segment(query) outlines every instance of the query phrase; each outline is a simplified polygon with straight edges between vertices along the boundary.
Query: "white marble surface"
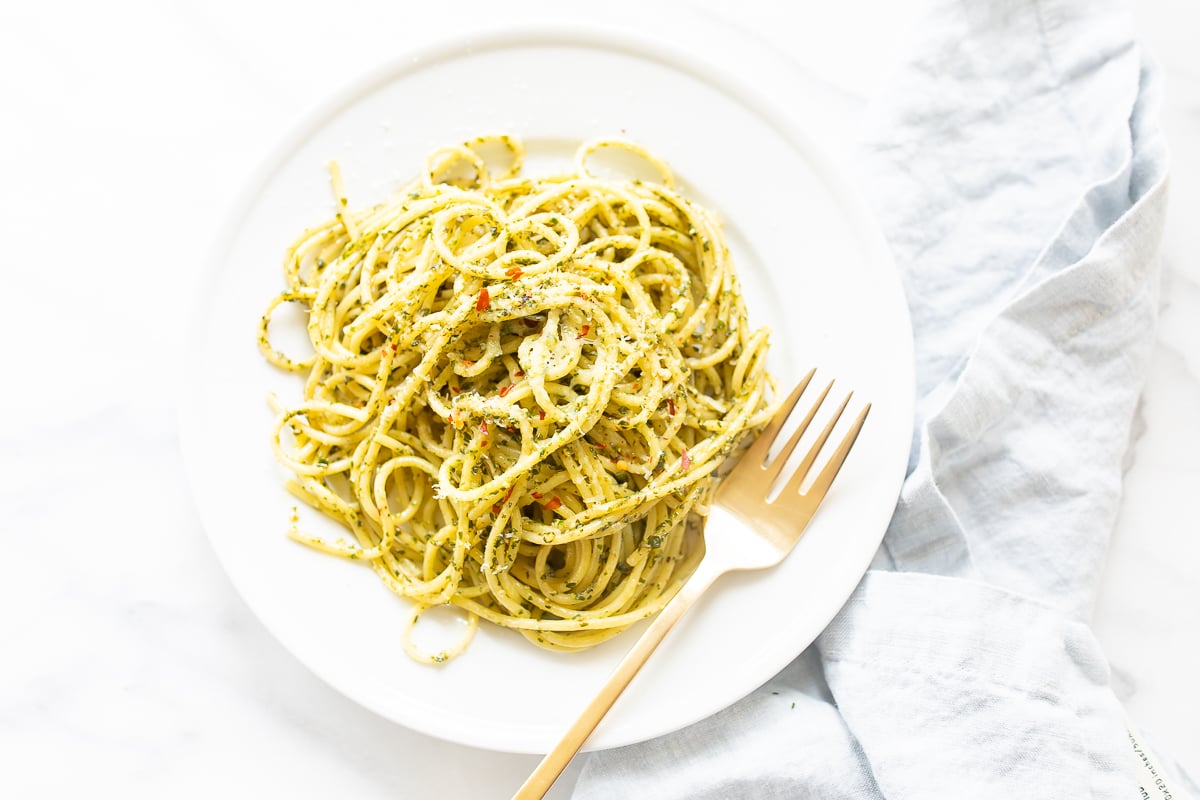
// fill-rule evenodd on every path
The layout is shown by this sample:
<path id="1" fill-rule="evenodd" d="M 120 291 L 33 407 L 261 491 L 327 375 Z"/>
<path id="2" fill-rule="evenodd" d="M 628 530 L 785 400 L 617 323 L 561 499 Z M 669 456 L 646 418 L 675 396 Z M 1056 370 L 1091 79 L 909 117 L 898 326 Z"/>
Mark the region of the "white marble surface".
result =
<path id="1" fill-rule="evenodd" d="M 181 359 L 187 297 L 234 192 L 303 110 L 426 34 L 499 13 L 482 2 L 406 9 L 399 3 L 294 4 L 286 13 L 266 3 L 122 0 L 106 4 L 54 3 L 0 5 L 0 217 L 4 222 L 2 339 L 7 357 L 0 424 L 0 797 L 54 797 L 85 792 L 128 797 L 205 796 L 507 797 L 535 760 L 446 744 L 387 723 L 334 693 L 280 648 L 240 601 L 207 546 L 183 479 L 177 442 L 174 387 L 189 365 Z M 1200 216 L 1200 55 L 1192 42 L 1198 23 L 1191 0 L 1154 0 L 1137 4 L 1137 23 L 1169 76 L 1165 121 L 1174 156 L 1173 195 L 1167 233 L 1160 333 L 1126 475 L 1126 494 L 1095 619 L 1129 711 L 1157 745 L 1200 773 L 1200 686 L 1200 543 L 1192 505 L 1200 472 Z M 918 3 L 869 4 L 724 4 L 710 0 L 689 11 L 764 37 L 833 84 L 829 100 L 846 108 L 845 124 L 884 75 Z M 569 796 L 570 772 L 552 797 Z"/>

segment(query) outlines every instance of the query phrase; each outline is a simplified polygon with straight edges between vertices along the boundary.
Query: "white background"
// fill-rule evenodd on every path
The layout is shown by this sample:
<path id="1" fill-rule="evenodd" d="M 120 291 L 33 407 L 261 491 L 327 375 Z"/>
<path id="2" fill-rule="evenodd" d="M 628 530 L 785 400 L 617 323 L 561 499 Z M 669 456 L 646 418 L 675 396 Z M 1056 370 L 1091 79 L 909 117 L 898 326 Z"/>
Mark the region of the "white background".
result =
<path id="1" fill-rule="evenodd" d="M 6 248 L 0 259 L 0 334 L 5 360 L 0 422 L 0 795 L 57 797 L 68 791 L 129 797 L 254 796 L 507 797 L 536 761 L 441 743 L 386 722 L 328 689 L 279 647 L 242 604 L 219 568 L 199 527 L 182 474 L 176 431 L 177 386 L 189 368 L 183 352 L 189 297 L 234 197 L 272 147 L 306 112 L 355 78 L 429 37 L 503 18 L 535 19 L 533 4 L 269 3 L 262 2 L 109 2 L 0 5 L 0 213 Z M 1169 77 L 1164 121 L 1174 157 L 1159 337 L 1126 474 L 1126 495 L 1094 621 L 1130 715 L 1160 748 L 1200 771 L 1199 689 L 1200 545 L 1193 505 L 1200 465 L 1200 91 L 1195 5 L 1185 0 L 1139 2 L 1135 21 Z M 921 4 L 712 2 L 678 7 L 678 36 L 712 20 L 755 36 L 830 84 L 821 106 L 831 130 L 854 131 L 856 111 L 883 81 Z M 617 5 L 603 13 L 637 16 L 638 5 Z"/>

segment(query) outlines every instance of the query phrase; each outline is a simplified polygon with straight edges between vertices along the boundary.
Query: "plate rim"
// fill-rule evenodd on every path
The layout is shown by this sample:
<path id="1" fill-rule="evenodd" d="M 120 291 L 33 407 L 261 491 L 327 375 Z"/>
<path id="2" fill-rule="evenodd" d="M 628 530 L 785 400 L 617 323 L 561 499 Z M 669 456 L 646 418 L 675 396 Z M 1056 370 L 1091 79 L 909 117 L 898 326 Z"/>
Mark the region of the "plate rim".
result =
<path id="1" fill-rule="evenodd" d="M 740 76 L 704 60 L 677 40 L 611 24 L 589 25 L 571 21 L 544 21 L 520 25 L 511 21 L 441 38 L 419 47 L 407 49 L 351 79 L 296 118 L 235 192 L 224 219 L 215 229 L 195 284 L 188 315 L 186 353 L 199 353 L 205 340 L 207 314 L 215 289 L 202 278 L 217 271 L 229 257 L 244 220 L 262 190 L 288 162 L 297 149 L 343 109 L 392 82 L 444 61 L 483 52 L 546 46 L 578 46 L 624 53 L 670 67 L 701 80 L 748 110 L 782 138 L 807 155 L 804 162 L 818 180 L 826 185 L 852 222 L 855 233 L 867 237 L 862 243 L 871 272 L 891 277 L 905 334 L 902 344 L 906 357 L 904 410 L 911 440 L 915 399 L 914 346 L 910 313 L 898 272 L 878 220 L 830 150 L 802 128 L 784 104 L 772 100 Z M 330 688 L 372 713 L 411 730 L 449 742 L 493 751 L 527 754 L 544 753 L 544 746 L 529 743 L 475 739 L 421 716 L 408 717 L 380 709 L 338 677 L 302 658 L 294 644 L 275 630 L 237 579 L 225 550 L 214 538 L 206 519 L 204 494 L 197 476 L 196 385 L 200 378 L 184 375 L 177 416 L 178 429 L 185 476 L 201 529 L 238 596 L 264 628 L 291 656 Z M 607 749 L 634 744 L 684 728 L 739 702 L 784 668 L 786 662 L 730 699 L 714 703 L 697 703 L 693 714 L 677 715 L 670 723 L 598 746 L 590 742 L 585 750 Z M 816 614 L 810 605 L 809 616 L 821 619 L 820 631 L 826 628 L 854 592 L 857 582 L 845 592 L 832 593 Z M 859 572 L 865 574 L 885 534 L 894 509 L 894 501 L 871 527 L 879 529 Z M 907 468 L 908 451 L 897 457 L 886 496 L 898 499 Z M 722 34 L 745 45 L 754 36 L 727 30 Z M 806 74 L 799 66 L 789 65 L 798 74 Z M 798 657 L 812 642 L 793 655 Z"/>

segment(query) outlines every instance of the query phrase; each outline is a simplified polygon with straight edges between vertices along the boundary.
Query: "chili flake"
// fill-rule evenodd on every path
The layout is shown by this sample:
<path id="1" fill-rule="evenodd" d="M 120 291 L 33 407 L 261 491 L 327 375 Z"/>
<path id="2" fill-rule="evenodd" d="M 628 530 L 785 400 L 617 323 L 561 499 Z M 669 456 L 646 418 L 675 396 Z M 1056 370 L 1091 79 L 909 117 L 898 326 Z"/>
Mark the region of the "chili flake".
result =
<path id="1" fill-rule="evenodd" d="M 498 514 L 504 503 L 506 503 L 510 498 L 515 487 L 510 487 L 502 499 L 497 503 L 492 506 L 492 510 L 493 514 Z"/>

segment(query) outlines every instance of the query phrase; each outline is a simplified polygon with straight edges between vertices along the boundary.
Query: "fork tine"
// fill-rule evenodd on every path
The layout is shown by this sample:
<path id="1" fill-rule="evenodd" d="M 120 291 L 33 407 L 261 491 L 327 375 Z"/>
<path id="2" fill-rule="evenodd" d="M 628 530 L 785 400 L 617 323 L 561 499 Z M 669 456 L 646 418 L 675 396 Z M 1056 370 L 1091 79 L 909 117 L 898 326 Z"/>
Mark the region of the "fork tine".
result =
<path id="1" fill-rule="evenodd" d="M 827 423 L 781 492 L 780 496 L 798 493 L 800 487 L 839 419 L 846 408 L 853 394 L 849 392 Z"/>
<path id="2" fill-rule="evenodd" d="M 756 464 L 761 468 L 766 468 L 767 457 L 771 445 L 801 396 L 808 386 L 815 373 L 815 369 L 810 369 L 784 401 L 771 420 L 743 457 L 744 464 Z"/>
<path id="3" fill-rule="evenodd" d="M 825 495 L 839 471 L 856 439 L 872 406 L 868 403 L 860 413 L 847 433 L 839 444 L 833 455 L 814 481 L 808 493 L 819 499 Z"/>
<path id="4" fill-rule="evenodd" d="M 768 485 L 773 484 L 803 435 L 807 430 L 818 410 L 824 402 L 834 383 L 830 381 L 813 404 L 794 432 L 776 456 L 774 461 L 766 469 L 766 474 L 764 478 Z"/>

